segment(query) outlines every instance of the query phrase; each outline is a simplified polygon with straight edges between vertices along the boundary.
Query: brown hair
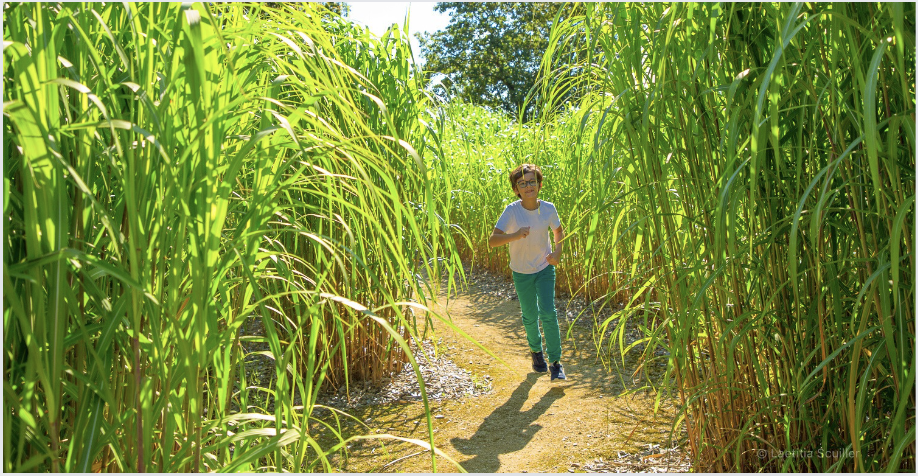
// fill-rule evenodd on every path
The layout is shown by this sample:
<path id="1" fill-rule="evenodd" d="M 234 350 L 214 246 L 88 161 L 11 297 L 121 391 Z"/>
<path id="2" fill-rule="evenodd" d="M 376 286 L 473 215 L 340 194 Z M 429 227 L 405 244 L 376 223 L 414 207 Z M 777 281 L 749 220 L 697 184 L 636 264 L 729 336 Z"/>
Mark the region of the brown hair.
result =
<path id="1" fill-rule="evenodd" d="M 541 185 L 543 178 L 541 170 L 537 165 L 531 164 L 522 164 L 509 173 L 509 179 L 512 188 L 515 194 L 520 198 L 521 198 L 517 188 L 517 182 L 527 173 L 531 172 L 535 174 L 539 185 Z"/>

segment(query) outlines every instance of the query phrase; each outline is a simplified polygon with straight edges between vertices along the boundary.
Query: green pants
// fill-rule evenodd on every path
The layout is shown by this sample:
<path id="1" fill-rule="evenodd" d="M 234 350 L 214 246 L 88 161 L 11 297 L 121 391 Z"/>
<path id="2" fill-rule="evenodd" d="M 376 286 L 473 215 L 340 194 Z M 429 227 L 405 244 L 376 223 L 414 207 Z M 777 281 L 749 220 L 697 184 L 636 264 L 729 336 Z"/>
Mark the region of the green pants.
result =
<path id="1" fill-rule="evenodd" d="M 524 274 L 513 272 L 513 280 L 521 308 L 523 325 L 526 331 L 529 347 L 532 352 L 542 352 L 542 336 L 539 329 L 540 320 L 545 337 L 548 362 L 560 361 L 561 355 L 561 343 L 559 327 L 556 310 L 554 305 L 555 283 L 555 269 L 554 265 L 549 265 L 541 271 L 533 274 Z"/>

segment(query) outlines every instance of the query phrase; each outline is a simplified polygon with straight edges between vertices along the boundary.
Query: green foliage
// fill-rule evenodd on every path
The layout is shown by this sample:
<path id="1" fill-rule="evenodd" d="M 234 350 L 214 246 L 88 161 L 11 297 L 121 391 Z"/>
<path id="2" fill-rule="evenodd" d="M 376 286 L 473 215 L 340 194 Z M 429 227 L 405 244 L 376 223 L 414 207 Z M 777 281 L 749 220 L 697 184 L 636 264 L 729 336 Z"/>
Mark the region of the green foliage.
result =
<path id="1" fill-rule="evenodd" d="M 914 6 L 902 4 L 651 4 L 587 4 L 553 30 L 539 83 L 544 121 L 518 125 L 503 115 L 465 104 L 450 104 L 444 116 L 443 156 L 455 168 L 446 181 L 450 218 L 467 231 L 471 241 L 459 250 L 482 266 L 507 273 L 506 251 L 487 249 L 486 238 L 505 204 L 515 199 L 506 181 L 506 172 L 522 162 L 539 163 L 546 172 L 545 198 L 557 204 L 569 236 L 558 278 L 559 289 L 623 308 L 595 326 L 603 360 L 638 351 L 645 370 L 666 358 L 668 371 L 658 384 L 680 399 L 696 468 L 703 471 L 873 471 L 915 469 L 915 346 L 914 307 L 915 73 Z M 625 323 L 638 318 L 645 338 L 626 347 Z M 582 98 L 571 105 L 566 98 L 575 89 Z"/>
<path id="2" fill-rule="evenodd" d="M 490 109 L 473 93 L 437 109 L 412 68 L 404 30 L 393 29 L 377 40 L 316 4 L 63 4 L 4 4 L 3 213 L 4 471 L 331 471 L 328 456 L 367 436 L 343 434 L 339 418 L 322 418 L 315 400 L 322 386 L 348 386 L 352 379 L 378 379 L 413 360 L 406 340 L 419 335 L 418 317 L 439 319 L 424 307 L 441 272 L 460 273 L 459 256 L 506 271 L 506 252 L 486 248 L 486 236 L 512 194 L 505 173 L 521 162 L 538 162 L 546 173 L 544 198 L 557 203 L 569 235 L 557 285 L 565 290 L 625 307 L 595 329 L 604 357 L 641 349 L 645 369 L 663 354 L 678 391 L 698 470 L 887 471 L 915 468 L 914 208 L 915 204 L 915 12 L 912 4 L 582 4 L 551 31 L 539 73 L 521 66 L 536 81 L 512 104 L 538 103 L 513 117 L 541 116 L 541 123 L 514 122 L 492 91 Z M 247 345 L 258 342 L 275 367 L 267 383 L 246 381 Z M 527 29 L 513 4 L 479 10 L 462 24 L 468 32 L 499 18 Z M 640 318 L 646 339 L 624 347 L 626 320 Z M 830 458 L 780 457 L 800 450 L 834 452 Z M 264 336 L 242 332 L 258 319 Z"/>
<path id="3" fill-rule="evenodd" d="M 507 177 L 510 171 L 521 163 L 531 162 L 541 165 L 545 179 L 540 197 L 558 205 L 564 228 L 580 230 L 593 213 L 592 202 L 607 196 L 621 184 L 619 171 L 598 174 L 582 183 L 583 162 L 592 150 L 591 142 L 581 129 L 581 117 L 570 107 L 552 121 L 540 124 L 515 122 L 505 114 L 453 100 L 442 111 L 443 128 L 439 151 L 430 157 L 436 163 L 447 163 L 450 173 L 435 177 L 438 184 L 434 189 L 443 190 L 445 209 L 450 212 L 446 219 L 457 224 L 468 235 L 468 240 L 458 240 L 457 246 L 464 258 L 497 273 L 510 274 L 509 259 L 506 249 L 488 247 L 487 239 L 505 206 L 518 199 L 511 190 Z M 569 233 L 565 247 L 566 262 L 557 271 L 557 284 L 559 289 L 575 294 L 586 294 L 595 298 L 618 286 L 619 275 L 609 271 L 587 273 L 587 269 L 578 264 L 584 257 L 586 241 L 576 234 Z M 590 253 L 606 253 L 618 248 L 611 246 L 592 247 Z M 615 236 L 604 235 L 602 241 L 615 241 Z M 602 216 L 608 217 L 611 212 L 607 207 Z"/>
<path id="4" fill-rule="evenodd" d="M 786 471 L 878 471 L 914 468 L 914 272 L 913 231 L 915 176 L 915 75 L 914 4 L 655 4 L 585 4 L 582 13 L 554 29 L 545 70 L 569 70 L 570 45 L 584 44 L 580 77 L 546 75 L 541 86 L 547 99 L 570 84 L 591 91 L 580 104 L 581 129 L 593 145 L 573 186 L 590 190 L 589 181 L 619 169 L 623 187 L 584 198 L 593 217 L 570 229 L 603 248 L 604 230 L 622 238 L 631 260 L 632 285 L 655 307 L 656 325 L 646 330 L 645 359 L 660 345 L 668 351 L 698 468 L 719 471 L 781 470 Z M 614 253 L 587 252 L 585 269 L 616 268 Z M 832 451 L 840 457 L 784 458 L 779 454 L 801 450 Z M 620 315 L 625 316 L 642 300 L 638 297 Z M 618 218 L 609 221 L 602 213 L 610 208 Z"/>
<path id="5" fill-rule="evenodd" d="M 441 222 L 424 161 L 430 132 L 418 119 L 426 100 L 411 77 L 408 43 L 396 32 L 377 41 L 311 3 L 269 8 L 259 4 L 20 4 L 4 5 L 3 257 L 4 419 L 3 462 L 4 471 L 331 471 L 327 457 L 361 435 L 343 435 L 337 416 L 327 421 L 317 413 L 316 396 L 323 385 L 345 386 L 354 378 L 378 379 L 410 362 L 417 369 L 405 340 L 419 335 L 415 311 L 428 320 L 438 318 L 423 306 L 436 291 L 417 278 L 427 274 L 435 284 L 441 269 L 457 265 L 449 229 Z M 274 364 L 270 386 L 246 382 L 247 346 L 259 341 Z M 243 327 L 259 319 L 264 336 L 244 336 Z"/>
<path id="6" fill-rule="evenodd" d="M 350 12 L 350 6 L 345 2 L 321 2 L 322 5 L 331 12 L 341 17 L 347 17 Z"/>
<path id="7" fill-rule="evenodd" d="M 541 62 L 548 43 L 549 32 L 558 14 L 566 10 L 565 3 L 506 2 L 438 2 L 435 10 L 451 15 L 449 25 L 441 31 L 419 35 L 425 66 L 429 73 L 448 75 L 445 83 L 456 97 L 464 101 L 487 106 L 527 120 L 537 115 L 537 102 L 526 98 L 537 79 Z"/>

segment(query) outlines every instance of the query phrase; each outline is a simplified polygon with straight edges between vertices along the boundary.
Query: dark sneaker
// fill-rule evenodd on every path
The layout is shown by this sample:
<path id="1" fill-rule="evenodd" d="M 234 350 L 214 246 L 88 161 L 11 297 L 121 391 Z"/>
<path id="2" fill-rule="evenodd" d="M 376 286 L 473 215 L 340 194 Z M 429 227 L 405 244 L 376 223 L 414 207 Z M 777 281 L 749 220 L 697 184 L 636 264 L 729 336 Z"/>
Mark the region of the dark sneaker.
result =
<path id="1" fill-rule="evenodd" d="M 555 362 L 550 366 L 551 376 L 551 380 L 553 381 L 557 379 L 566 380 L 566 376 L 564 372 L 563 366 L 559 362 Z"/>
<path id="2" fill-rule="evenodd" d="M 532 367 L 533 371 L 538 372 L 545 372 L 549 369 L 543 355 L 543 352 L 531 352 L 532 360 Z"/>

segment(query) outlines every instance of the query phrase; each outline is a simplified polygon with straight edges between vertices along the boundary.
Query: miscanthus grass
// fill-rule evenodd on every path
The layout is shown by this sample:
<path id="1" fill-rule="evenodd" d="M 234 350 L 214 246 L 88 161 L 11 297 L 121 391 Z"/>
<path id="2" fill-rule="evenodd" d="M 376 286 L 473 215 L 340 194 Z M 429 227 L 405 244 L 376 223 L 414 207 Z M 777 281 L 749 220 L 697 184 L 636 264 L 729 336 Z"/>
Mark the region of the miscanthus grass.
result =
<path id="1" fill-rule="evenodd" d="M 4 470 L 84 471 L 331 470 L 327 457 L 360 436 L 346 434 L 337 420 L 314 416 L 319 388 L 347 386 L 354 379 L 378 379 L 414 361 L 405 343 L 438 317 L 424 310 L 441 273 L 461 272 L 459 257 L 506 272 L 506 252 L 486 248 L 485 239 L 511 196 L 505 174 L 521 162 L 539 163 L 548 177 L 543 198 L 557 203 L 569 235 L 558 288 L 622 310 L 595 326 L 603 360 L 642 350 L 643 369 L 664 358 L 669 371 L 657 383 L 679 395 L 696 468 L 723 471 L 879 471 L 915 468 L 914 364 L 914 6 L 909 4 L 581 4 L 555 28 L 532 101 L 540 102 L 541 117 L 526 124 L 468 104 L 433 104 L 416 82 L 402 30 L 375 40 L 314 5 L 5 4 L 3 198 Z M 247 383 L 240 327 L 249 319 L 261 319 L 276 373 L 270 386 Z M 625 346 L 625 325 L 638 318 L 645 338 Z"/>
<path id="2" fill-rule="evenodd" d="M 314 5 L 136 3 L 8 3 L 4 5 L 3 235 L 3 467 L 5 471 L 331 471 L 328 457 L 358 437 L 341 431 L 342 413 L 324 419 L 313 416 L 320 387 L 345 387 L 355 379 L 377 379 L 415 363 L 406 342 L 437 316 L 425 310 L 444 269 L 451 277 L 458 262 L 450 228 L 440 218 L 440 195 L 432 193 L 431 169 L 424 161 L 437 132 L 418 119 L 428 100 L 414 82 L 405 33 L 394 29 L 378 40 Z M 275 372 L 271 386 L 247 383 L 242 342 L 241 325 L 251 319 L 261 320 Z M 433 445 L 432 425 L 428 419 L 429 439 L 418 445 Z"/>
<path id="3" fill-rule="evenodd" d="M 447 209 L 471 239 L 459 251 L 491 269 L 506 271 L 506 253 L 489 251 L 483 242 L 506 203 L 515 199 L 506 183 L 506 172 L 523 161 L 540 164 L 548 177 L 543 197 L 557 204 L 570 237 L 559 273 L 559 288 L 606 304 L 625 305 L 612 318 L 596 323 L 604 354 L 643 350 L 643 362 L 666 358 L 668 371 L 660 383 L 678 394 L 697 469 L 716 471 L 892 471 L 915 468 L 914 202 L 915 178 L 915 72 L 914 5 L 901 3 L 829 4 L 654 3 L 650 4 L 583 4 L 555 28 L 532 100 L 541 101 L 539 121 L 522 124 L 481 109 L 453 103 L 445 114 L 444 147 L 450 147 Z M 625 322 L 638 318 L 646 336 L 628 347 L 624 343 Z"/>
<path id="4" fill-rule="evenodd" d="M 915 78 L 914 5 L 888 4 L 592 4 L 553 33 L 557 47 L 545 63 L 544 90 L 567 81 L 583 99 L 581 113 L 599 116 L 586 169 L 619 168 L 626 179 L 617 215 L 625 215 L 619 227 L 628 235 L 637 268 L 647 270 L 641 286 L 656 291 L 659 324 L 646 332 L 649 351 L 664 337 L 685 412 L 690 441 L 699 468 L 714 470 L 884 471 L 914 468 L 915 442 L 914 238 Z M 585 59 L 575 70 L 561 67 L 577 45 Z M 607 195 L 592 205 L 599 211 L 616 195 Z M 814 457 L 786 457 L 810 449 Z M 583 229 L 586 239 L 596 235 L 592 228 Z"/>

